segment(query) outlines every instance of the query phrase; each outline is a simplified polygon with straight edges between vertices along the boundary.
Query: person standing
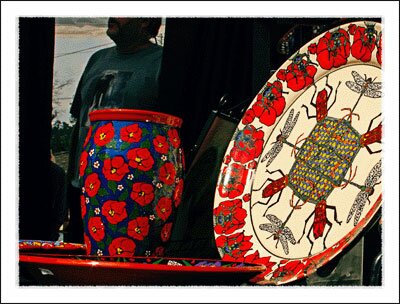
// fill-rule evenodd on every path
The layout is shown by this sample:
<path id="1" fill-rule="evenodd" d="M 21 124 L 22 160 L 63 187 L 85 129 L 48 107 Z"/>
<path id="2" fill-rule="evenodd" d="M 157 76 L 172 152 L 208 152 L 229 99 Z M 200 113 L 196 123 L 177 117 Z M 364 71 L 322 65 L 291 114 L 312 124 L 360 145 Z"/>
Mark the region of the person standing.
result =
<path id="1" fill-rule="evenodd" d="M 70 213 L 69 223 L 64 237 L 64 241 L 83 243 L 83 226 L 80 207 L 79 164 L 81 149 L 90 126 L 89 113 L 93 110 L 103 108 L 121 108 L 160 111 L 159 98 L 158 94 L 163 48 L 151 42 L 150 38 L 155 38 L 161 26 L 161 18 L 118 18 L 110 17 L 108 21 L 108 28 L 106 34 L 115 42 L 115 46 L 97 51 L 90 58 L 79 81 L 70 111 L 71 115 L 77 120 L 72 132 L 69 160 L 66 182 L 66 198 Z"/>

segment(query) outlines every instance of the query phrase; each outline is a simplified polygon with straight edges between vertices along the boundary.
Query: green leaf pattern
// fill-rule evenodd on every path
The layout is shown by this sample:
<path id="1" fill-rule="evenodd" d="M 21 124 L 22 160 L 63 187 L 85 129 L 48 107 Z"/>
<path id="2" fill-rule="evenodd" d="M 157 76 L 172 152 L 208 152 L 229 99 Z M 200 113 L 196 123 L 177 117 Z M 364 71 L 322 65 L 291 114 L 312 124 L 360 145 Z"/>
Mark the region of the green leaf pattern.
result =
<path id="1" fill-rule="evenodd" d="M 168 140 L 168 132 L 172 127 L 160 124 L 141 122 L 137 122 L 142 132 L 141 140 L 136 143 L 130 143 L 120 138 L 121 130 L 133 123 L 128 121 L 113 121 L 114 138 L 104 146 L 97 146 L 93 138 L 97 128 L 109 123 L 109 121 L 102 121 L 93 123 L 91 137 L 84 149 L 88 154 L 87 165 L 84 174 L 80 180 L 82 189 L 85 187 L 85 179 L 90 174 L 97 174 L 100 185 L 95 196 L 89 198 L 89 202 L 86 206 L 87 212 L 83 219 L 85 235 L 90 241 L 91 255 L 101 254 L 105 255 L 109 254 L 109 247 L 112 241 L 121 237 L 133 240 L 135 245 L 134 255 L 155 255 L 155 250 L 167 244 L 161 240 L 161 231 L 165 224 L 173 222 L 175 215 L 175 207 L 172 202 L 173 211 L 166 221 L 162 220 L 158 214 L 157 204 L 162 197 L 166 197 L 172 199 L 177 183 L 183 178 L 184 172 L 182 161 L 182 148 L 175 148 L 170 145 L 168 154 L 161 154 L 156 151 L 153 145 L 153 139 L 158 135 L 165 136 Z M 103 171 L 103 163 L 105 159 L 112 159 L 116 156 L 123 156 L 124 163 L 128 165 L 129 171 L 119 180 L 107 180 L 106 176 Z M 145 171 L 129 166 L 128 152 L 135 148 L 147 149 L 154 161 L 152 169 Z M 142 241 L 137 239 L 127 228 L 130 222 L 139 218 L 146 218 L 149 226 L 147 237 Z M 139 204 L 134 200 L 134 186 L 140 183 L 151 185 L 153 198 L 151 202 Z M 105 236 L 99 241 L 95 240 L 88 225 L 90 217 L 101 216 L 104 227 Z M 176 173 L 176 179 L 171 185 L 163 183 L 159 176 L 159 169 L 167 162 L 173 163 Z M 124 208 L 119 207 L 103 212 L 108 201 L 125 202 Z M 120 216 L 120 221 L 116 224 L 108 223 L 108 216 Z M 86 200 L 88 196 L 87 191 L 83 191 Z"/>

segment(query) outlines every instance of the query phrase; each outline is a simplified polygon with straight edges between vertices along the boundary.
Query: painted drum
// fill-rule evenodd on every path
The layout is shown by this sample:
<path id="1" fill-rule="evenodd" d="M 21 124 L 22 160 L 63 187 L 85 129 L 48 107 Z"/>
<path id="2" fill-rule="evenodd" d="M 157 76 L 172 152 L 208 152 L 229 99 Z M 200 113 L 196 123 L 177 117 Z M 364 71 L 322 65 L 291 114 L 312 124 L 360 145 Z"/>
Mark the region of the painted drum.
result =
<path id="1" fill-rule="evenodd" d="M 179 132 L 182 122 L 180 118 L 162 113 L 149 111 L 125 109 L 104 109 L 94 111 L 89 114 L 91 125 L 82 149 L 79 172 L 82 191 L 80 202 L 84 229 L 84 239 L 88 255 L 129 257 L 134 256 L 163 256 L 165 248 L 169 241 L 177 207 L 181 202 L 181 195 L 183 190 L 184 158 Z"/>

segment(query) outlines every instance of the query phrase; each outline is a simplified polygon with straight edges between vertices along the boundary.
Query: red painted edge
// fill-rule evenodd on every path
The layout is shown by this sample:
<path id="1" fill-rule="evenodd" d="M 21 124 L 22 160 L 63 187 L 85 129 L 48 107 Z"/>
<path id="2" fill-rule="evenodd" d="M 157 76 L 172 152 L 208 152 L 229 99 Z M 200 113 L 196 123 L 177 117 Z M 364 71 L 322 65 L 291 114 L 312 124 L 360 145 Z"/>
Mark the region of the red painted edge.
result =
<path id="1" fill-rule="evenodd" d="M 86 246 L 87 245 L 78 243 L 60 242 L 53 241 L 35 240 L 20 240 L 19 244 L 18 244 L 20 252 L 21 251 L 28 251 L 33 249 L 44 250 L 64 250 L 68 251 L 73 250 L 86 250 Z"/>
<path id="2" fill-rule="evenodd" d="M 104 109 L 100 110 L 96 110 L 89 113 L 90 121 L 109 120 L 134 121 L 149 122 L 169 125 L 170 126 L 180 128 L 182 124 L 183 120 L 179 117 L 168 114 L 152 111 L 145 110 L 125 109 Z"/>
<path id="3" fill-rule="evenodd" d="M 180 266 L 136 263 L 132 262 L 115 262 L 91 260 L 79 260 L 70 258 L 54 257 L 47 257 L 30 255 L 20 254 L 19 258 L 19 262 L 26 263 L 54 265 L 74 267 L 102 268 L 136 270 L 168 271 L 191 272 L 202 272 L 225 273 L 237 273 L 258 272 L 262 273 L 265 269 L 265 266 L 261 264 L 255 264 L 252 266 L 230 267 L 202 266 L 188 266 L 184 265 Z M 176 260 L 175 258 L 170 260 Z"/>

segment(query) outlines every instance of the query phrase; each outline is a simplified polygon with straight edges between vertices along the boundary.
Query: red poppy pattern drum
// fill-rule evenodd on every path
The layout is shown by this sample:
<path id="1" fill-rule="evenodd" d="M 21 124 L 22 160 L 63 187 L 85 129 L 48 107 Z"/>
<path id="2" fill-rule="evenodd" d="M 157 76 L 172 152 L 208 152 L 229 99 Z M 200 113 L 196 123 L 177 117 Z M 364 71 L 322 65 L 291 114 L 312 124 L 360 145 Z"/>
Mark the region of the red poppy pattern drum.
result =
<path id="1" fill-rule="evenodd" d="M 118 109 L 93 110 L 90 114 L 91 125 L 82 149 L 79 172 L 82 190 L 81 199 L 81 207 L 84 229 L 84 239 L 88 255 L 131 257 L 129 256 L 162 256 L 169 240 L 176 210 L 181 201 L 183 186 L 184 160 L 179 131 L 182 122 L 180 118 L 165 114 L 150 111 Z"/>

